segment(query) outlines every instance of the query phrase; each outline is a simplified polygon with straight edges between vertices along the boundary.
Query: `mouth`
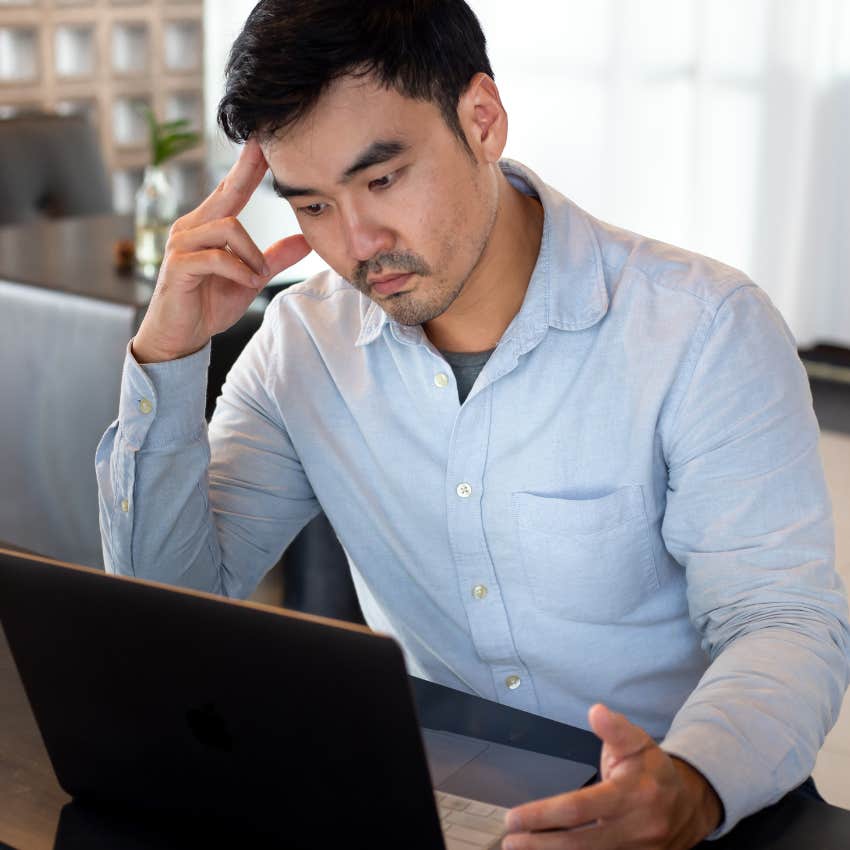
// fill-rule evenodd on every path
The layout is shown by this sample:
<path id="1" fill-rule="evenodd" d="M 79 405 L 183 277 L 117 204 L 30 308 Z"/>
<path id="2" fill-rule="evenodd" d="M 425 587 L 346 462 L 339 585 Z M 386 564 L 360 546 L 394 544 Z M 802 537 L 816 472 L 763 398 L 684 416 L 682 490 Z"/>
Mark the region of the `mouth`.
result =
<path id="1" fill-rule="evenodd" d="M 406 274 L 394 275 L 378 278 L 373 278 L 368 281 L 372 291 L 382 296 L 387 296 L 392 295 L 400 291 L 406 284 L 413 275 L 411 272 Z"/>

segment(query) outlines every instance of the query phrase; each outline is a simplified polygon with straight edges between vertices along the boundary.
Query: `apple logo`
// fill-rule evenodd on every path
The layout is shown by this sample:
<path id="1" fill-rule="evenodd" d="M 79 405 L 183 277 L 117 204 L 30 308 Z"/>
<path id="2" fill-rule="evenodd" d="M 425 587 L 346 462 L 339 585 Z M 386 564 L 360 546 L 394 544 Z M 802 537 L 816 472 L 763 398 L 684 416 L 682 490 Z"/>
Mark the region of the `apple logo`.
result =
<path id="1" fill-rule="evenodd" d="M 190 729 L 197 741 L 206 747 L 224 752 L 233 752 L 233 740 L 228 730 L 224 719 L 217 711 L 211 702 L 196 708 L 189 710 L 186 714 L 186 719 Z"/>

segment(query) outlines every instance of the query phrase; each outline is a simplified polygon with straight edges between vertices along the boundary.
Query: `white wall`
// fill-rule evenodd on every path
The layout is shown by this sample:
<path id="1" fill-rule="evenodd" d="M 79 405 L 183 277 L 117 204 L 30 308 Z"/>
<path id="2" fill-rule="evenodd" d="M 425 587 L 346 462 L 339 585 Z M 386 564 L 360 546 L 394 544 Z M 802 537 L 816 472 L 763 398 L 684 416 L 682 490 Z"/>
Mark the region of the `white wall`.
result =
<path id="1" fill-rule="evenodd" d="M 255 3 L 251 0 L 205 0 L 205 124 L 208 134 L 209 165 L 215 182 L 223 176 L 238 154 L 238 148 L 227 141 L 216 125 L 216 109 L 223 92 L 224 67 L 230 47 Z M 275 241 L 300 230 L 288 204 L 273 193 L 268 175 L 266 181 L 255 194 L 240 216 L 241 221 L 262 251 Z M 314 253 L 280 275 L 280 280 L 297 280 L 305 278 L 328 267 Z"/>

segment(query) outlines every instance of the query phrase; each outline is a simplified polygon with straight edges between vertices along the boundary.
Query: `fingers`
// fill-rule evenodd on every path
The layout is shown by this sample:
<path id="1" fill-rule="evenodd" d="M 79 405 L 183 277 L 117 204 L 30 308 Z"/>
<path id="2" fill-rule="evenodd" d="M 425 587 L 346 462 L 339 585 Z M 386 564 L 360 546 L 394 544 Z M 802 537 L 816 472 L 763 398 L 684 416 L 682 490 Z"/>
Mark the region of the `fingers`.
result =
<path id="1" fill-rule="evenodd" d="M 261 290 L 267 281 L 265 277 L 254 274 L 250 267 L 229 252 L 223 249 L 210 249 L 180 255 L 172 264 L 174 271 L 200 279 L 210 274 L 214 274 L 240 285 L 255 290 Z"/>
<path id="2" fill-rule="evenodd" d="M 622 810 L 623 802 L 623 790 L 611 782 L 603 782 L 582 789 L 531 802 L 512 809 L 506 817 L 506 827 L 509 832 L 520 832 L 556 829 L 570 829 L 590 824 L 600 819 L 612 817 Z"/>
<path id="3" fill-rule="evenodd" d="M 663 840 L 657 840 L 657 831 L 653 831 L 651 821 L 648 826 L 642 812 L 632 811 L 621 817 L 602 822 L 566 830 L 555 830 L 543 832 L 509 834 L 502 842 L 502 850 L 622 850 L 626 847 L 654 847 L 689 846 L 684 844 L 672 844 Z"/>
<path id="4" fill-rule="evenodd" d="M 245 143 L 236 162 L 225 177 L 216 188 L 200 205 L 181 220 L 188 227 L 195 227 L 204 222 L 230 216 L 238 215 L 247 203 L 268 169 L 268 165 L 257 140 L 252 137 Z"/>
<path id="5" fill-rule="evenodd" d="M 190 230 L 179 230 L 173 233 L 169 241 L 168 248 L 169 253 L 190 253 L 205 249 L 226 248 L 247 265 L 260 277 L 270 274 L 264 255 L 251 238 L 241 223 L 234 216 L 222 219 L 204 223 Z"/>
<path id="6" fill-rule="evenodd" d="M 507 836 L 502 843 L 502 850 L 619 850 L 626 845 L 620 829 L 606 826 L 590 826 L 567 831 L 560 831 L 516 834 Z"/>
<path id="7" fill-rule="evenodd" d="M 273 243 L 265 252 L 265 261 L 269 270 L 268 275 L 273 276 L 290 267 L 308 255 L 312 250 L 306 239 L 299 233 Z"/>
<path id="8" fill-rule="evenodd" d="M 691 846 L 709 833 L 703 829 L 692 841 L 682 842 L 683 826 L 694 822 L 693 806 L 683 804 L 687 797 L 678 792 L 676 783 L 681 781 L 671 759 L 644 730 L 628 721 L 626 717 L 598 704 L 590 708 L 589 717 L 593 730 L 603 741 L 603 781 L 590 787 L 525 804 L 510 811 L 505 820 L 509 834 L 502 843 L 503 850 L 599 850 L 620 848 L 624 846 L 667 847 Z"/>
<path id="9" fill-rule="evenodd" d="M 193 229 L 173 232 L 166 249 L 169 267 L 186 275 L 199 277 L 211 274 L 217 274 L 244 286 L 260 290 L 273 277 L 304 258 L 312 249 L 303 236 L 298 234 L 274 242 L 263 254 L 239 221 L 232 217 L 224 219 L 205 223 Z"/>
<path id="10" fill-rule="evenodd" d="M 639 753 L 650 746 L 655 746 L 655 742 L 643 729 L 629 721 L 624 715 L 612 711 L 602 704 L 596 704 L 589 709 L 588 716 L 592 730 L 603 742 L 603 779 L 606 775 L 606 768 L 610 769 L 619 761 Z"/>

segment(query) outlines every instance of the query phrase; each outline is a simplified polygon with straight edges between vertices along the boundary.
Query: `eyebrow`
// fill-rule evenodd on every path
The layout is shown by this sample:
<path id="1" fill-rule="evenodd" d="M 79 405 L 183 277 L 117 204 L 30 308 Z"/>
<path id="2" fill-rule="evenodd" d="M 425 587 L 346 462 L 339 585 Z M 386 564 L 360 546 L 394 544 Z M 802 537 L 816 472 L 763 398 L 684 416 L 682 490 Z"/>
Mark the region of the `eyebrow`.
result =
<path id="1" fill-rule="evenodd" d="M 348 182 L 357 174 L 375 165 L 386 162 L 407 151 L 410 147 L 405 143 L 398 140 L 377 140 L 368 146 L 344 172 L 338 182 L 344 184 Z M 312 188 L 291 186 L 279 181 L 273 176 L 272 186 L 275 192 L 279 197 L 286 199 L 301 196 L 318 195 L 322 193 Z"/>
<path id="2" fill-rule="evenodd" d="M 344 172 L 339 182 L 346 183 L 358 173 L 375 165 L 386 162 L 408 150 L 408 145 L 398 140 L 389 141 L 379 140 L 374 142 L 360 154 L 353 164 Z"/>

